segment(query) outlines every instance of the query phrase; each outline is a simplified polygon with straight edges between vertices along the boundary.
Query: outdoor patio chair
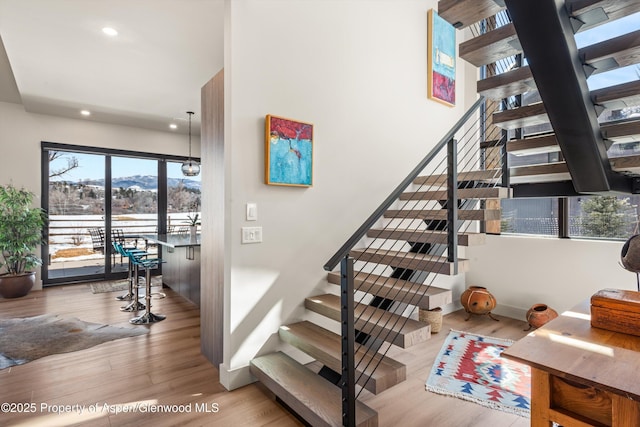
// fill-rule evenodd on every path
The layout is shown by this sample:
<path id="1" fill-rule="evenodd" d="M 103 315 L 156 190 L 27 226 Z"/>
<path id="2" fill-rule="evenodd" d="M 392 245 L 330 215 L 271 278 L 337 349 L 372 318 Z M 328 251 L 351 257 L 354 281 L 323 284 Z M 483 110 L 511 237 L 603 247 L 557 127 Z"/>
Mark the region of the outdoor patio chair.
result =
<path id="1" fill-rule="evenodd" d="M 102 229 L 98 228 L 87 228 L 88 231 L 91 237 L 94 252 L 99 252 L 104 254 L 105 245 L 104 240 L 104 233 Z"/>
<path id="2" fill-rule="evenodd" d="M 137 248 L 137 238 L 133 240 L 127 238 L 124 233 L 122 229 L 118 228 L 115 228 L 111 230 L 112 242 L 118 243 L 125 251 L 132 250 Z M 120 253 L 120 263 L 123 264 L 123 255 L 124 254 Z M 115 264 L 115 257 L 116 253 L 114 251 L 113 256 L 113 264 Z"/>

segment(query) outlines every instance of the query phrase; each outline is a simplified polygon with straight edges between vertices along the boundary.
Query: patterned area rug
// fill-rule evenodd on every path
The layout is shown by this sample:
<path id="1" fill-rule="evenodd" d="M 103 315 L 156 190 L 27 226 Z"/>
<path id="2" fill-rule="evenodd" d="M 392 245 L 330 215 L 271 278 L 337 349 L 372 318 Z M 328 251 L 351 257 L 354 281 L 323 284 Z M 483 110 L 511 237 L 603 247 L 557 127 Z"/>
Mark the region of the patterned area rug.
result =
<path id="1" fill-rule="evenodd" d="M 93 294 L 102 293 L 114 292 L 119 291 L 124 291 L 128 289 L 128 280 L 124 279 L 125 280 L 115 281 L 99 282 L 88 284 Z"/>
<path id="2" fill-rule="evenodd" d="M 128 279 L 121 279 L 123 280 L 108 281 L 98 282 L 92 283 L 88 285 L 91 290 L 92 294 L 102 293 L 106 293 L 120 291 L 124 291 L 128 290 Z M 162 286 L 162 276 L 153 276 L 151 285 L 155 287 Z"/>
<path id="3" fill-rule="evenodd" d="M 526 417 L 530 416 L 530 367 L 501 357 L 502 351 L 513 343 L 508 340 L 482 336 L 475 334 L 451 330 L 444 343 L 432 368 L 426 384 L 426 389 L 435 393 L 452 396 L 477 403 L 485 406 Z"/>
<path id="4" fill-rule="evenodd" d="M 59 316 L 49 314 L 34 317 L 22 318 L 0 319 L 0 369 L 22 364 L 49 355 L 76 351 L 88 348 L 108 341 L 145 334 L 150 330 L 144 327 L 124 328 L 85 322 L 75 318 L 63 318 Z"/>

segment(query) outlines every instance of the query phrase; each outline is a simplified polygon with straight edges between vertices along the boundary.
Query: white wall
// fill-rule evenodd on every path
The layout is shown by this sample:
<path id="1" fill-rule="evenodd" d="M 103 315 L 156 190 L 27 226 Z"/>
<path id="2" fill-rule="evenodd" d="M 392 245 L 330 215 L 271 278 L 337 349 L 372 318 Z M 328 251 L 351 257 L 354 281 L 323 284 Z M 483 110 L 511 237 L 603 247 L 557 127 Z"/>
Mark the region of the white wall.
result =
<path id="1" fill-rule="evenodd" d="M 485 286 L 495 296 L 498 303 L 495 312 L 524 320 L 526 311 L 535 303 L 544 303 L 560 312 L 567 310 L 604 288 L 612 288 L 636 290 L 636 276 L 622 268 L 619 262 L 623 242 L 529 237 L 521 236 L 488 236 L 486 245 L 467 248 L 466 253 L 471 262 L 471 268 L 467 275 L 467 284 Z"/>
<path id="2" fill-rule="evenodd" d="M 177 155 L 185 155 L 188 151 L 188 136 L 124 126 L 111 125 L 88 120 L 65 118 L 25 112 L 22 105 L 0 102 L 0 147 L 2 154 L 0 158 L 0 184 L 12 183 L 18 187 L 24 187 L 33 192 L 39 197 L 41 193 L 41 141 L 78 145 Z M 194 155 L 198 157 L 199 149 L 198 138 L 194 139 Z M 39 279 L 35 289 L 41 289 L 41 283 Z M 36 204 L 40 205 L 39 199 Z"/>
<path id="3" fill-rule="evenodd" d="M 230 389 L 250 381 L 246 368 L 251 359 L 278 346 L 277 331 L 279 326 L 308 316 L 303 307 L 303 299 L 327 287 L 322 266 L 475 100 L 475 70 L 459 60 L 457 82 L 457 107 L 450 108 L 426 99 L 427 9 L 436 7 L 436 0 L 396 0 L 233 0 L 226 3 L 227 11 L 225 72 L 226 228 L 228 232 L 225 285 L 226 298 L 224 363 L 221 367 L 221 382 Z M 264 185 L 264 120 L 266 113 L 315 123 L 314 187 L 306 189 Z M 264 243 L 240 245 L 240 227 L 263 226 Z M 258 222 L 250 223 L 244 220 L 246 202 L 258 203 Z M 474 84 L 465 86 L 465 77 L 472 79 Z"/>

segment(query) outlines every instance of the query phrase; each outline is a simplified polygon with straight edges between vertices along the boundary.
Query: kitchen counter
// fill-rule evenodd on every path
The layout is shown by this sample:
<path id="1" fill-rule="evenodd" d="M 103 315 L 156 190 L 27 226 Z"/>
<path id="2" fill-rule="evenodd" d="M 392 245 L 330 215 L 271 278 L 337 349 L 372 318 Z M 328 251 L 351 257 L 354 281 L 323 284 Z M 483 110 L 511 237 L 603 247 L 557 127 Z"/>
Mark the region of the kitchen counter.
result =
<path id="1" fill-rule="evenodd" d="M 195 246 L 200 246 L 200 234 L 196 235 L 194 239 L 188 234 L 160 234 L 158 235 L 146 235 L 140 236 L 147 241 L 162 245 L 166 247 L 173 248 Z"/>
<path id="2" fill-rule="evenodd" d="M 185 235 L 175 234 L 160 235 L 144 235 L 140 237 L 149 243 L 157 244 L 162 250 L 160 255 L 164 262 L 162 266 L 162 278 L 163 284 L 169 287 L 174 291 L 198 306 L 200 306 L 200 234 L 193 238 L 188 234 Z"/>

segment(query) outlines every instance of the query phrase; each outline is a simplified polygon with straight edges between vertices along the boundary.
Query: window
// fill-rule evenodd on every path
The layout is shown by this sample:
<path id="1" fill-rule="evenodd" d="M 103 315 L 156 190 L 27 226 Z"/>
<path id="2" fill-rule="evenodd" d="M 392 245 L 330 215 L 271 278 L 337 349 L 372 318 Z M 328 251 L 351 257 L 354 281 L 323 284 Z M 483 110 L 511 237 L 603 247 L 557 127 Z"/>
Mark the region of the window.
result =
<path id="1" fill-rule="evenodd" d="M 42 259 L 47 260 L 42 271 L 44 285 L 81 280 L 118 279 L 127 274 L 127 265 L 111 248 L 111 240 L 122 239 L 123 243 L 143 247 L 145 239 L 138 239 L 142 235 L 159 233 L 172 228 L 172 221 L 186 224 L 187 214 L 200 206 L 200 177 L 184 178 L 180 171 L 180 162 L 187 160 L 183 157 L 42 142 L 42 206 L 49 214 L 48 245 L 42 246 Z"/>
<path id="2" fill-rule="evenodd" d="M 640 195 L 617 196 L 606 195 L 602 196 L 584 196 L 567 198 L 569 207 L 565 210 L 559 208 L 563 199 L 557 198 L 536 198 L 506 199 L 502 200 L 502 212 L 501 231 L 506 234 L 522 234 L 546 236 L 615 240 L 626 240 L 631 236 L 640 232 L 639 218 L 640 200 Z M 560 226 L 564 221 L 563 215 L 567 215 L 567 223 L 568 227 L 564 236 Z"/>
<path id="3" fill-rule="evenodd" d="M 631 196 L 597 196 L 573 197 L 569 199 L 569 236 L 576 237 L 625 240 L 632 235 L 638 233 L 638 205 L 640 201 L 640 196 L 635 195 Z"/>
<path id="4" fill-rule="evenodd" d="M 501 230 L 503 233 L 539 235 L 542 236 L 558 236 L 559 225 L 558 214 L 558 199 L 554 198 L 522 198 L 520 199 L 502 199 L 501 204 L 502 211 Z"/>

